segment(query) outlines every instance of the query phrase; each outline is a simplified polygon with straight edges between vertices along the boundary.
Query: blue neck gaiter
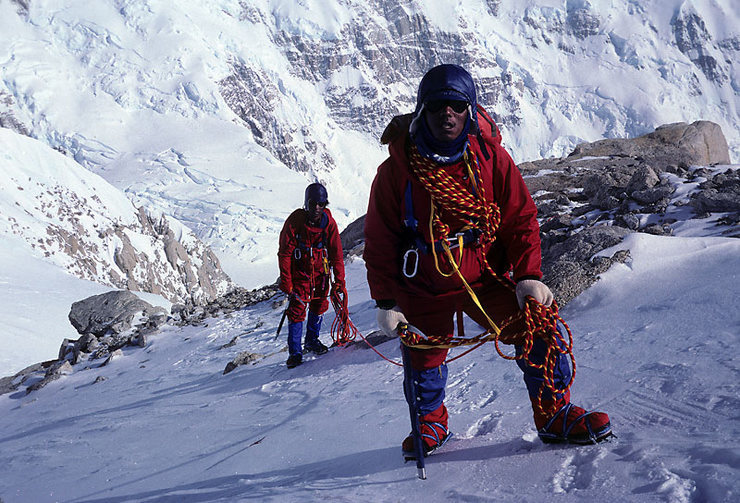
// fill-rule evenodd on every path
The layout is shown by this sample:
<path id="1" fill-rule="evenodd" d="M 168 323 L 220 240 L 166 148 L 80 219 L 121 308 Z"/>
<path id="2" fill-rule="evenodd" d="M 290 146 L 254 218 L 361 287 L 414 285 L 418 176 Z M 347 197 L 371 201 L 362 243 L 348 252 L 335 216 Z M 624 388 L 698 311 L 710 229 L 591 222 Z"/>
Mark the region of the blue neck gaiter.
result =
<path id="1" fill-rule="evenodd" d="M 424 118 L 424 108 L 422 107 L 412 122 L 409 129 L 410 134 L 421 155 L 441 164 L 452 164 L 457 162 L 461 159 L 468 144 L 468 133 L 471 125 L 470 114 L 467 118 L 462 132 L 456 139 L 450 142 L 443 142 L 436 139 L 432 134 Z"/>

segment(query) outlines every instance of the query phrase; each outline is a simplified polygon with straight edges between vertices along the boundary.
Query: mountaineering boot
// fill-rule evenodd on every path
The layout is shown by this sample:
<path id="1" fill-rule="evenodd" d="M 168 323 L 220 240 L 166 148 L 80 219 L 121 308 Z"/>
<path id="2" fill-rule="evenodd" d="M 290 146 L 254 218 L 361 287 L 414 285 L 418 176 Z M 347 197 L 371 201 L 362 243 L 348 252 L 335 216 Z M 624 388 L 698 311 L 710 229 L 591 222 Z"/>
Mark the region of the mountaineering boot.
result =
<path id="1" fill-rule="evenodd" d="M 288 343 L 289 357 L 286 363 L 288 368 L 292 368 L 302 363 L 302 354 L 301 345 L 303 322 L 290 322 L 288 326 Z"/>
<path id="2" fill-rule="evenodd" d="M 531 398 L 534 414 L 534 420 L 540 439 L 546 443 L 561 443 L 565 442 L 579 444 L 593 444 L 601 441 L 612 435 L 609 417 L 605 412 L 589 412 L 570 403 L 570 393 L 566 392 L 559 400 L 542 401 L 542 411 L 537 406 L 535 398 Z"/>
<path id="3" fill-rule="evenodd" d="M 544 369 L 535 367 L 544 363 L 548 341 L 536 338 L 528 356 L 529 362 L 524 359 L 518 359 L 517 363 L 524 374 L 524 379 L 532 405 L 535 424 L 540 438 L 544 443 L 558 443 L 567 442 L 579 444 L 589 444 L 599 442 L 612 434 L 608 415 L 601 412 L 589 412 L 570 403 L 570 391 L 555 395 L 545 386 Z M 564 346 L 565 334 L 561 333 L 561 337 L 555 339 L 562 352 L 557 355 L 552 375 L 554 387 L 561 390 L 568 387 L 572 374 Z M 518 357 L 523 351 L 523 346 L 515 346 Z M 541 391 L 541 410 L 536 403 Z"/>
<path id="4" fill-rule="evenodd" d="M 286 362 L 287 369 L 288 368 L 293 368 L 301 364 L 302 362 L 302 355 L 300 354 L 293 354 L 295 355 L 290 355 Z"/>
<path id="5" fill-rule="evenodd" d="M 318 338 L 323 318 L 324 317 L 309 310 L 307 324 L 305 346 L 305 350 L 320 355 L 325 353 L 329 350 Z"/>
<path id="6" fill-rule="evenodd" d="M 548 341 L 538 338 L 534 342 L 527 358 L 517 359 L 517 364 L 524 373 L 524 379 L 533 408 L 534 420 L 540 438 L 543 442 L 550 443 L 570 442 L 580 444 L 596 443 L 611 435 L 611 428 L 608 415 L 600 412 L 588 412 L 570 403 L 570 391 L 554 395 L 545 384 L 544 371 L 542 367 L 547 353 Z M 561 332 L 560 337 L 554 337 L 560 351 L 555 359 L 555 364 L 552 370 L 552 376 L 554 387 L 562 391 L 570 383 L 572 375 L 564 342 L 566 335 Z M 516 346 L 517 356 L 521 356 L 524 350 L 522 346 Z M 542 408 L 537 407 L 538 398 L 540 395 Z"/>
<path id="7" fill-rule="evenodd" d="M 424 456 L 427 456 L 446 443 L 452 434 L 448 429 L 448 411 L 443 403 L 436 410 L 420 417 L 420 431 L 422 438 L 424 452 Z M 413 436 L 411 434 L 402 442 L 402 454 L 408 460 L 416 458 Z"/>

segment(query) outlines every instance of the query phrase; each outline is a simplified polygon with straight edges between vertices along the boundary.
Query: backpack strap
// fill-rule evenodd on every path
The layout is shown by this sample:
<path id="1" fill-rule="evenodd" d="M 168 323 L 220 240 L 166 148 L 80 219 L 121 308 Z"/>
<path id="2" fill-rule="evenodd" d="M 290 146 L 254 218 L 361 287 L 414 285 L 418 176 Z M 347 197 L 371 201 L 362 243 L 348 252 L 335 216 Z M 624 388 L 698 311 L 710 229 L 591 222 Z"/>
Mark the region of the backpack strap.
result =
<path id="1" fill-rule="evenodd" d="M 412 186 L 410 178 L 407 183 L 404 195 L 404 203 L 402 209 L 403 225 L 406 235 L 407 245 L 415 248 L 424 253 L 429 253 L 429 246 L 418 229 L 418 221 L 414 213 Z"/>

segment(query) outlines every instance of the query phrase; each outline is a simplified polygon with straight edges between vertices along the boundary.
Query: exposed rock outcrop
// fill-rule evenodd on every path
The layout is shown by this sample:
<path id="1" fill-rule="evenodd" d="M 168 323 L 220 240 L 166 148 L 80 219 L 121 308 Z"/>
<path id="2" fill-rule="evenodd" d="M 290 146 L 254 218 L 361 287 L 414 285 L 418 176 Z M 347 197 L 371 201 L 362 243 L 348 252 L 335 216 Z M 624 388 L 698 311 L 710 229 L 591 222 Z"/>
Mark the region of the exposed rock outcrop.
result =
<path id="1" fill-rule="evenodd" d="M 523 163 L 519 166 L 538 207 L 541 224 L 544 280 L 550 285 L 562 306 L 589 286 L 615 262 L 623 262 L 630 257 L 626 250 L 609 257 L 597 257 L 598 252 L 618 244 L 629 231 L 671 235 L 674 221 L 668 210 L 689 203 L 696 209 L 693 217 L 704 217 L 710 212 L 729 212 L 730 216 L 717 220 L 725 235 L 740 237 L 740 233 L 727 222 L 736 221 L 740 206 L 737 170 L 726 173 L 692 167 L 730 163 L 727 143 L 718 125 L 707 121 L 698 121 L 691 124 L 678 123 L 661 126 L 652 133 L 634 139 L 610 139 L 579 145 L 569 157 Z M 679 182 L 698 185 L 687 200 L 674 200 L 674 191 Z"/>
<path id="2" fill-rule="evenodd" d="M 105 366 L 113 359 L 123 354 L 122 349 L 128 347 L 145 347 L 147 335 L 156 331 L 169 317 L 162 307 L 156 307 L 142 300 L 129 291 L 113 291 L 90 297 L 72 304 L 68 318 L 80 335 L 77 340 L 63 339 L 57 359 L 31 366 L 11 377 L 0 379 L 0 394 L 21 390 L 27 393 L 37 390 L 73 371 L 75 365 L 82 364 L 88 368 Z"/>
<path id="3" fill-rule="evenodd" d="M 0 234 L 17 236 L 28 244 L 34 255 L 56 265 L 74 276 L 116 288 L 148 292 L 160 295 L 173 302 L 204 304 L 227 292 L 232 285 L 213 252 L 188 229 L 176 220 L 134 205 L 125 194 L 97 175 L 39 141 L 0 126 L 0 142 L 3 152 L 0 162 L 0 189 L 4 195 L 0 212 Z M 6 99 L 0 93 L 0 104 Z"/>
<path id="4" fill-rule="evenodd" d="M 112 334 L 120 334 L 130 329 L 135 318 L 138 314 L 140 320 L 147 320 L 156 327 L 166 320 L 167 314 L 163 308 L 153 306 L 129 291 L 113 291 L 94 296 L 73 303 L 68 317 L 70 322 L 77 331 L 84 336 L 90 335 L 99 338 Z"/>
<path id="5" fill-rule="evenodd" d="M 697 121 L 690 124 L 682 122 L 660 126 L 652 133 L 632 139 L 606 139 L 579 145 L 568 158 L 573 160 L 581 158 L 598 156 L 627 157 L 650 165 L 655 170 L 664 172 L 669 165 L 677 165 L 685 168 L 693 165 L 704 166 L 730 163 L 728 144 L 719 125 L 709 121 Z"/>

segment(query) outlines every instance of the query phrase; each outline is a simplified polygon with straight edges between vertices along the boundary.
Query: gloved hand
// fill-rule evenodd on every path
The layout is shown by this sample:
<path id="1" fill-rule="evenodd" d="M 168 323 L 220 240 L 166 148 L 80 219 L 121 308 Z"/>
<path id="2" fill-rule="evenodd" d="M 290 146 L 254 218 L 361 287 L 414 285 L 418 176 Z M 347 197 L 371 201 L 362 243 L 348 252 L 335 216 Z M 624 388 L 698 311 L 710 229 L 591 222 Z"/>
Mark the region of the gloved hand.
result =
<path id="1" fill-rule="evenodd" d="M 338 294 L 345 294 L 346 296 L 345 282 L 343 281 L 337 280 L 332 284 L 331 291 L 331 296 L 333 297 L 337 295 Z"/>
<path id="2" fill-rule="evenodd" d="M 396 329 L 399 323 L 409 323 L 397 305 L 392 308 L 390 309 L 378 309 L 377 312 L 376 317 L 378 325 L 382 332 L 389 337 L 394 337 L 398 335 Z"/>
<path id="3" fill-rule="evenodd" d="M 532 279 L 525 279 L 518 282 L 516 286 L 516 293 L 517 299 L 520 309 L 524 309 L 526 296 L 532 296 L 536 301 L 548 307 L 552 304 L 554 297 L 552 292 L 545 284 L 540 281 Z"/>

